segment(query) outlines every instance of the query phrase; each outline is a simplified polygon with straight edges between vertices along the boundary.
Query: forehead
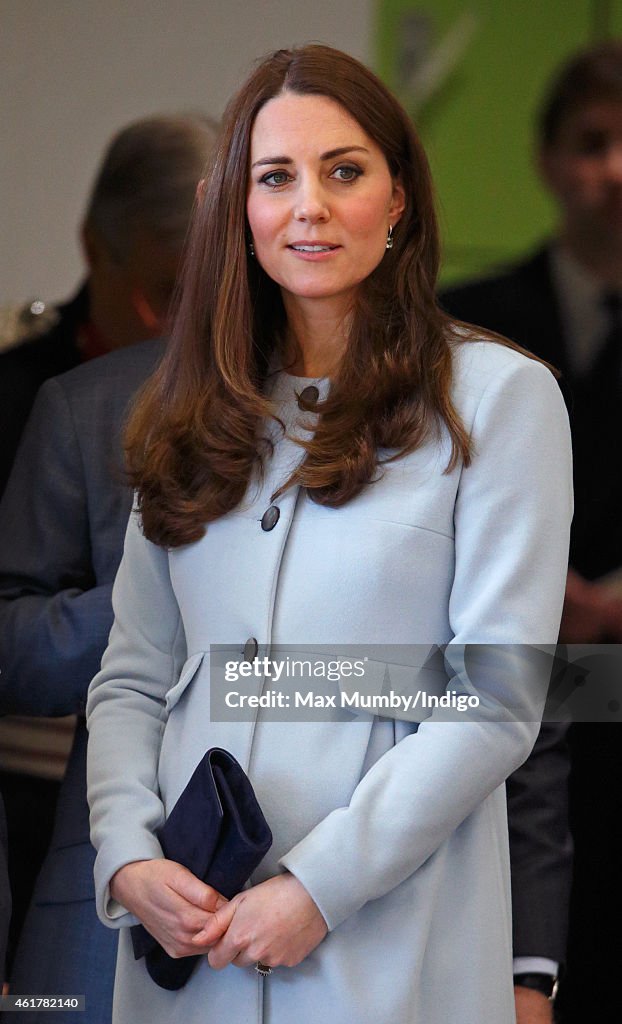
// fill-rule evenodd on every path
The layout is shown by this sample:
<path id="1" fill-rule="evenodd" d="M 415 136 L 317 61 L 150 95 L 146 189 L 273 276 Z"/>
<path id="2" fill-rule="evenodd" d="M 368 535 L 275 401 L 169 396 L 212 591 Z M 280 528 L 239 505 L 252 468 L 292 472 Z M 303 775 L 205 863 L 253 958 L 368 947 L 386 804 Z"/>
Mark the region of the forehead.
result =
<path id="1" fill-rule="evenodd" d="M 301 95 L 285 92 L 268 101 L 260 110 L 255 120 L 251 135 L 251 160 L 271 155 L 290 156 L 300 153 L 322 153 L 332 149 L 351 145 L 364 146 L 375 153 L 380 152 L 379 148 L 367 134 L 357 120 L 337 101 L 323 95 Z"/>
<path id="2" fill-rule="evenodd" d="M 622 99 L 612 99 L 595 100 L 582 105 L 569 112 L 563 119 L 559 128 L 556 144 L 561 146 L 586 134 L 596 133 L 606 135 L 622 135 Z"/>

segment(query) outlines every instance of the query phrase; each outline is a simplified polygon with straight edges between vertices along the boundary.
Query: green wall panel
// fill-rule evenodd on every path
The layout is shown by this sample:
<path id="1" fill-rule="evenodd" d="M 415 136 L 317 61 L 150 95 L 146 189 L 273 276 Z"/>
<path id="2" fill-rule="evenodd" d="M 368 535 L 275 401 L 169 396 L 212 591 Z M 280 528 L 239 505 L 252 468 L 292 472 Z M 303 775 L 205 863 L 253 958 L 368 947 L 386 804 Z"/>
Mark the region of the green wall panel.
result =
<path id="1" fill-rule="evenodd" d="M 418 3 L 411 0 L 380 0 L 377 10 L 376 54 L 379 73 L 400 96 L 416 121 L 429 155 L 436 185 L 444 244 L 444 280 L 468 276 L 530 249 L 552 229 L 555 219 L 554 207 L 540 186 L 533 162 L 533 116 L 550 74 L 574 50 L 608 33 L 622 34 L 622 0 L 610 3 L 577 0 L 540 2 L 490 0 L 472 4 L 451 0 Z M 425 64 L 443 69 L 422 104 L 414 103 L 407 70 Z"/>

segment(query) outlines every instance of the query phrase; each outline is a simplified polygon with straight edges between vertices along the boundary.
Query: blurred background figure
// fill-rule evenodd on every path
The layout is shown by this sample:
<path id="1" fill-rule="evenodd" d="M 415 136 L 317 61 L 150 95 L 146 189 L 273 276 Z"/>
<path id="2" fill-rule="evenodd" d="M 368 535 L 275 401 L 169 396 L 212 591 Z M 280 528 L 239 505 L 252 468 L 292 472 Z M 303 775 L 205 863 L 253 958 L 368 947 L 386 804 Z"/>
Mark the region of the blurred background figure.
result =
<path id="1" fill-rule="evenodd" d="M 29 716 L 78 716 L 71 756 L 60 793 L 52 842 L 38 880 L 10 973 L 11 992 L 86 994 L 85 1024 L 108 1024 L 117 938 L 100 925 L 95 914 L 85 786 L 86 733 L 82 717 L 88 684 L 98 666 L 112 620 L 111 593 L 132 498 L 123 477 L 120 436 L 125 413 L 133 394 L 151 372 L 164 342 L 143 340 L 162 335 L 196 190 L 218 129 L 214 121 L 200 116 L 158 116 L 132 123 L 112 140 L 96 179 L 81 232 L 88 274 L 76 296 L 56 310 L 51 329 L 12 347 L 0 356 L 0 435 L 4 468 L 16 460 L 0 507 L 0 713 L 21 716 L 1 720 L 2 745 L 13 769 L 0 775 L 6 799 L 14 896 L 13 951 L 41 855 L 42 823 L 50 816 L 58 784 L 49 780 L 51 723 L 37 722 L 37 745 L 18 750 L 20 732 L 28 734 Z M 13 449 L 41 382 L 45 380 L 16 455 Z M 25 1024 L 40 1020 L 35 1011 L 23 1014 Z"/>
<path id="2" fill-rule="evenodd" d="M 557 366 L 562 371 L 562 385 L 569 401 L 575 461 L 575 514 L 571 538 L 570 561 L 561 640 L 582 643 L 622 640 L 622 601 L 619 593 L 622 568 L 622 466 L 619 455 L 622 438 L 622 41 L 610 41 L 576 54 L 558 72 L 541 107 L 538 143 L 540 173 L 559 208 L 559 230 L 536 254 L 493 277 L 452 288 L 443 295 L 443 304 L 454 316 L 501 332 Z M 570 815 L 576 849 L 566 973 L 562 981 L 557 1007 L 563 1024 L 595 1019 L 611 1019 L 612 1006 L 622 1013 L 618 976 L 622 953 L 622 896 L 616 880 L 622 858 L 622 748 L 619 725 L 598 723 L 572 726 L 568 735 L 571 749 Z"/>
<path id="3" fill-rule="evenodd" d="M 200 116 L 152 117 L 134 123 L 120 131 L 110 143 L 97 176 L 80 231 L 87 275 L 75 296 L 54 310 L 39 300 L 28 305 L 29 316 L 20 318 L 26 334 L 19 345 L 13 337 L 11 348 L 0 356 L 0 492 L 4 488 L 22 430 L 40 384 L 47 378 L 67 370 L 85 360 L 162 333 L 199 175 L 204 164 L 207 141 L 214 133 L 214 123 Z M 43 318 L 48 326 L 43 332 L 38 323 Z"/>

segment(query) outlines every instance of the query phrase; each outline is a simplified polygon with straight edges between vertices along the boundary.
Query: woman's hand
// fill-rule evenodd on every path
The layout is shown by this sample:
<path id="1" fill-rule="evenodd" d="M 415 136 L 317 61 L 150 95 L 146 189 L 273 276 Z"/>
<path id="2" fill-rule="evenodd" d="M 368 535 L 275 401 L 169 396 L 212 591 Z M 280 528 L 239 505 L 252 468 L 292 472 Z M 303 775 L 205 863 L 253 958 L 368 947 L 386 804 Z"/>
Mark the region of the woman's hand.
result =
<path id="1" fill-rule="evenodd" d="M 267 880 L 235 897 L 227 904 L 220 907 L 193 940 L 196 949 L 211 946 L 208 959 L 213 969 L 221 969 L 231 963 L 244 968 L 259 962 L 271 966 L 296 966 L 325 938 L 328 928 L 317 906 L 301 883 L 292 874 L 286 873 Z"/>
<path id="2" fill-rule="evenodd" d="M 182 865 L 167 859 L 154 859 L 129 863 L 116 872 L 110 883 L 110 891 L 113 898 L 139 919 L 169 955 L 176 958 L 204 952 L 209 946 L 193 942 L 193 937 L 213 921 L 215 911 L 226 906 L 227 902 L 216 890 L 202 882 Z M 210 933 L 215 941 L 221 934 L 212 922 Z"/>

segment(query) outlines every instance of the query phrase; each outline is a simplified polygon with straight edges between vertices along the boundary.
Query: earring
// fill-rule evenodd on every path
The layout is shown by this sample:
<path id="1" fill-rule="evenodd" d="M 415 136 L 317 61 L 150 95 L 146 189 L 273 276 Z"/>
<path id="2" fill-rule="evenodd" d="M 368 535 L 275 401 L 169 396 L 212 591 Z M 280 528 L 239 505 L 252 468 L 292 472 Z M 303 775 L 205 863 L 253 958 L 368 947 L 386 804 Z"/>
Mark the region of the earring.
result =
<path id="1" fill-rule="evenodd" d="M 248 252 L 250 257 L 255 258 L 255 252 L 254 245 L 252 240 L 250 240 L 248 244 Z"/>
<path id="2" fill-rule="evenodd" d="M 386 249 L 388 250 L 393 248 L 394 241 L 393 240 L 393 227 L 389 224 L 388 232 L 387 236 L 386 245 Z"/>

